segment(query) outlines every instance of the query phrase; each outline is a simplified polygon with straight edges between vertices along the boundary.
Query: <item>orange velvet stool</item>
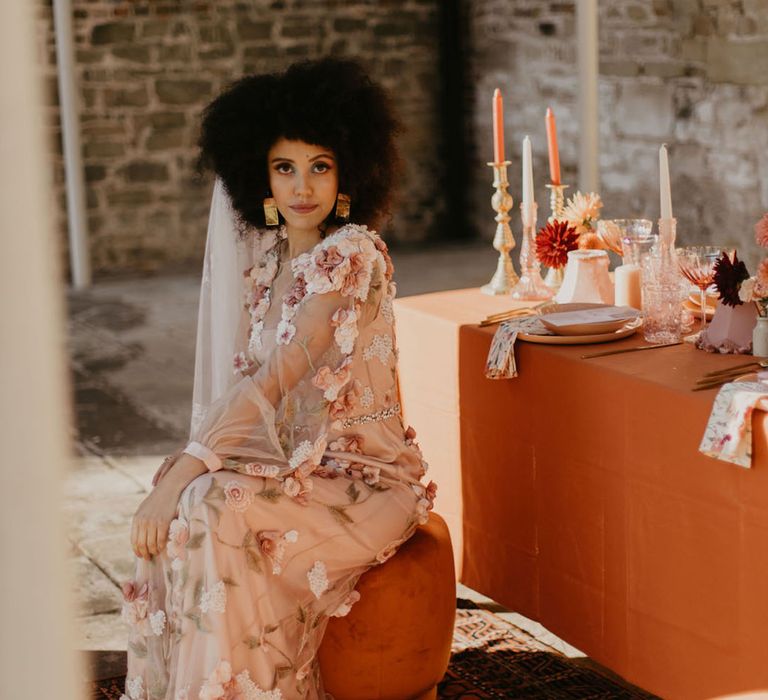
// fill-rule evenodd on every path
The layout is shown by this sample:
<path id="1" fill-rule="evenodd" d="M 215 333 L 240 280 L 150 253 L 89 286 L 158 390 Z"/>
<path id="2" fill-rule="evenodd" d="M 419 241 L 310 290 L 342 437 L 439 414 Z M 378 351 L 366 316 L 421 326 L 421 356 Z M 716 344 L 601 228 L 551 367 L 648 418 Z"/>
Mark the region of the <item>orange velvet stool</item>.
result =
<path id="1" fill-rule="evenodd" d="M 325 691 L 338 700 L 426 700 L 437 697 L 437 686 L 448 667 L 454 625 L 456 594 L 453 555 L 448 527 L 440 516 L 430 512 L 429 522 L 417 528 L 416 532 L 387 562 L 368 571 L 361 577 L 357 587 L 361 597 L 346 617 L 330 619 L 318 654 Z"/>

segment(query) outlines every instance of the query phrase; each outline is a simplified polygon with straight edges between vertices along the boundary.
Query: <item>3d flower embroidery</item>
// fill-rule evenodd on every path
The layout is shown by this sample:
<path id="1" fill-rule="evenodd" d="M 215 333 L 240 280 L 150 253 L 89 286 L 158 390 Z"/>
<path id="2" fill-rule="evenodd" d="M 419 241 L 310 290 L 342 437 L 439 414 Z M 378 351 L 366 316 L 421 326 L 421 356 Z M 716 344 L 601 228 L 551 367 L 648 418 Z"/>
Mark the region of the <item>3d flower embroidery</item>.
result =
<path id="1" fill-rule="evenodd" d="M 353 590 L 347 597 L 334 611 L 329 614 L 330 617 L 344 617 L 350 612 L 353 605 L 360 600 L 360 595 L 358 591 Z"/>
<path id="2" fill-rule="evenodd" d="M 235 700 L 283 700 L 282 692 L 279 688 L 269 691 L 264 690 L 250 679 L 249 670 L 245 670 L 238 674 L 235 679 L 238 692 L 230 696 Z"/>
<path id="3" fill-rule="evenodd" d="M 232 672 L 231 665 L 227 660 L 222 660 L 216 666 L 201 687 L 199 695 L 200 700 L 218 700 L 226 697 L 225 693 L 232 689 Z"/>
<path id="4" fill-rule="evenodd" d="M 401 540 L 397 540 L 399 541 L 392 542 L 385 547 L 377 554 L 375 558 L 379 563 L 383 563 L 393 556 L 396 552 L 398 548 L 401 543 Z"/>
<path id="5" fill-rule="evenodd" d="M 289 344 L 295 335 L 296 331 L 296 327 L 289 321 L 285 319 L 282 319 L 277 326 L 277 332 L 276 341 L 278 344 L 285 345 Z"/>
<path id="6" fill-rule="evenodd" d="M 359 435 L 344 435 L 338 437 L 328 445 L 329 450 L 336 452 L 345 452 L 357 454 L 363 454 L 363 437 Z"/>
<path id="7" fill-rule="evenodd" d="M 142 700 L 144 695 L 143 680 L 142 676 L 137 676 L 132 679 L 126 679 L 126 690 L 131 700 Z"/>
<path id="8" fill-rule="evenodd" d="M 121 619 L 126 623 L 133 627 L 138 633 L 144 636 L 148 636 L 151 630 L 148 620 L 149 606 L 149 585 L 145 582 L 140 588 L 133 582 L 127 582 L 123 584 L 122 589 L 124 600 L 121 611 Z"/>
<path id="9" fill-rule="evenodd" d="M 356 309 L 351 309 L 341 308 L 336 310 L 331 319 L 331 325 L 335 327 L 334 336 L 335 341 L 342 353 L 347 355 L 352 353 L 354 347 L 354 343 L 358 335 L 358 330 L 357 326 L 358 316 Z"/>
<path id="10" fill-rule="evenodd" d="M 220 580 L 209 589 L 202 592 L 200 604 L 200 608 L 203 613 L 224 613 L 226 608 L 226 598 L 227 596 L 225 583 Z"/>
<path id="11" fill-rule="evenodd" d="M 171 521 L 169 528 L 169 534 L 167 546 L 167 554 L 172 560 L 172 568 L 178 571 L 186 557 L 186 550 L 185 546 L 189 538 L 189 531 L 188 522 L 183 518 L 178 518 Z"/>
<path id="12" fill-rule="evenodd" d="M 380 468 L 368 466 L 364 466 L 362 470 L 363 481 L 369 485 L 374 485 L 378 483 L 380 479 Z"/>
<path id="13" fill-rule="evenodd" d="M 320 367 L 311 381 L 313 385 L 324 392 L 323 395 L 327 401 L 334 401 L 338 396 L 340 390 L 347 384 L 351 377 L 351 357 L 346 357 L 335 372 L 327 366 Z"/>
<path id="14" fill-rule="evenodd" d="M 244 352 L 240 352 L 234 355 L 233 362 L 233 372 L 236 374 L 245 374 L 246 371 L 249 370 L 252 364 L 246 357 Z"/>
<path id="15" fill-rule="evenodd" d="M 253 462 L 242 465 L 241 470 L 244 473 L 250 475 L 271 478 L 277 477 L 280 472 L 280 468 L 276 465 L 270 465 Z"/>
<path id="16" fill-rule="evenodd" d="M 166 622 L 166 616 L 164 611 L 159 610 L 154 613 L 150 614 L 149 618 L 152 631 L 155 636 L 161 636 L 164 630 Z"/>
<path id="17" fill-rule="evenodd" d="M 357 380 L 353 380 L 348 386 L 345 392 L 335 401 L 331 404 L 329 412 L 332 419 L 336 420 L 344 417 L 355 410 L 359 401 L 359 397 L 362 392 L 361 383 Z"/>
<path id="18" fill-rule="evenodd" d="M 320 435 L 313 443 L 307 440 L 301 442 L 295 449 L 289 461 L 289 466 L 293 469 L 298 470 L 301 476 L 305 477 L 312 473 L 320 464 L 327 445 L 327 441 L 324 435 Z"/>
<path id="19" fill-rule="evenodd" d="M 225 504 L 232 510 L 238 512 L 243 512 L 249 508 L 253 501 L 253 495 L 252 491 L 237 481 L 233 480 L 226 483 L 224 486 Z"/>
<path id="20" fill-rule="evenodd" d="M 310 589 L 316 598 L 319 599 L 329 586 L 329 582 L 327 576 L 327 570 L 324 562 L 317 560 L 307 574 Z"/>
<path id="21" fill-rule="evenodd" d="M 276 530 L 264 530 L 257 533 L 256 537 L 261 551 L 272 563 L 272 574 L 279 575 L 282 571 L 282 565 L 286 543 L 295 543 L 298 538 L 298 532 L 295 530 L 290 530 L 283 534 Z"/>

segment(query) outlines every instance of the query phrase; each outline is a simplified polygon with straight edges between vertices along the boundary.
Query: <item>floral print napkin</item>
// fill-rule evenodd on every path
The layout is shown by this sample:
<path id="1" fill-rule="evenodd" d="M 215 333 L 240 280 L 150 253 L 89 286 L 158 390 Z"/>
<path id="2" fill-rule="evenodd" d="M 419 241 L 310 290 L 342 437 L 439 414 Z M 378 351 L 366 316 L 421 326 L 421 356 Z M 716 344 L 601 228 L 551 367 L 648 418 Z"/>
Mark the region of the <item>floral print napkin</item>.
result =
<path id="1" fill-rule="evenodd" d="M 752 415 L 755 409 L 768 410 L 768 385 L 760 382 L 733 382 L 723 385 L 717 396 L 699 448 L 700 452 L 716 459 L 729 462 L 745 468 L 752 468 Z"/>
<path id="2" fill-rule="evenodd" d="M 490 379 L 496 379 L 513 378 L 517 376 L 517 371 L 514 353 L 514 347 L 517 337 L 520 332 L 533 335 L 554 335 L 541 322 L 539 317 L 527 317 L 520 319 L 515 319 L 501 323 L 494 336 L 488 356 L 485 371 L 485 376 Z"/>

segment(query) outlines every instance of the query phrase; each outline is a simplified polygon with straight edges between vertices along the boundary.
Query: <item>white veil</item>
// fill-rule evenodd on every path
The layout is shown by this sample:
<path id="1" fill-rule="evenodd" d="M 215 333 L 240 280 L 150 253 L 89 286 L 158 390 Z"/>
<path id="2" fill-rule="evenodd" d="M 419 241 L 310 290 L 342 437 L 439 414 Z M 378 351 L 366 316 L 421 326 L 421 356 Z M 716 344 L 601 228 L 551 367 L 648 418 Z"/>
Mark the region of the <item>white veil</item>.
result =
<path id="1" fill-rule="evenodd" d="M 240 379 L 233 372 L 232 358 L 238 350 L 238 332 L 243 313 L 242 290 L 242 273 L 248 263 L 240 258 L 247 256 L 250 247 L 248 241 L 239 238 L 230 199 L 221 180 L 217 177 L 214 186 L 209 218 L 199 304 L 192 411 L 190 435 L 195 435 L 210 406 Z"/>

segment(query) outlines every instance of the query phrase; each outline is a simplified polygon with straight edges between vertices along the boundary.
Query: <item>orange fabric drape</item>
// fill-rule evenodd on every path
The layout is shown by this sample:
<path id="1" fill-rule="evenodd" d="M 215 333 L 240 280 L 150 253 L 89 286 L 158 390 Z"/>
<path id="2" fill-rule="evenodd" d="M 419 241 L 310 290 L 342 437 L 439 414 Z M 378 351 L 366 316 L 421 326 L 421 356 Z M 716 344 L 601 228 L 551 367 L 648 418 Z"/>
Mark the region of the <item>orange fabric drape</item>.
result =
<path id="1" fill-rule="evenodd" d="M 709 355 L 688 345 L 593 359 L 580 359 L 584 352 L 642 344 L 641 335 L 611 345 L 560 347 L 517 343 L 518 379 L 490 381 L 482 374 L 493 331 L 467 324 L 496 309 L 489 306 L 470 319 L 452 311 L 462 299 L 483 301 L 475 289 L 400 300 L 397 310 L 406 411 L 426 412 L 427 394 L 435 404 L 447 385 L 455 389 L 438 430 L 420 434 L 422 448 L 433 469 L 431 478 L 455 487 L 438 495 L 437 509 L 457 516 L 449 525 L 462 528 L 462 582 L 509 607 L 539 621 L 596 660 L 650 691 L 669 698 L 701 698 L 768 689 L 768 444 L 768 416 L 759 412 L 754 419 L 755 457 L 752 470 L 704 457 L 697 451 L 716 391 L 692 392 L 691 387 L 704 372 L 744 362 L 744 357 Z M 458 425 L 457 451 L 447 428 Z M 456 344 L 440 348 L 452 334 Z M 434 333 L 452 325 L 455 333 Z M 430 364 L 424 357 L 443 357 Z"/>

